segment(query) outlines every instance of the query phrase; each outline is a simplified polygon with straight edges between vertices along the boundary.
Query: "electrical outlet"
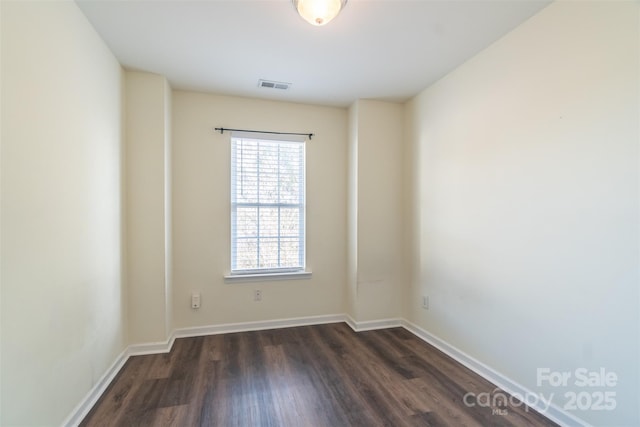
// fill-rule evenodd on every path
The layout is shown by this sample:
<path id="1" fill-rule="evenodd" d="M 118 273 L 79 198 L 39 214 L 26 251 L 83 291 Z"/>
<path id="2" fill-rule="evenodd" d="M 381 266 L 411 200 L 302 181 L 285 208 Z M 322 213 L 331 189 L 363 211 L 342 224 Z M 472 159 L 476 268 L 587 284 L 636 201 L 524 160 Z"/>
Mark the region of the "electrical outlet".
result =
<path id="1" fill-rule="evenodd" d="M 429 308 L 429 297 L 427 296 L 423 296 L 422 299 L 422 308 L 426 310 L 430 309 Z"/>
<path id="2" fill-rule="evenodd" d="M 255 290 L 254 293 L 254 301 L 262 301 L 262 291 L 260 290 Z"/>
<path id="3" fill-rule="evenodd" d="M 199 309 L 200 307 L 201 300 L 200 295 L 199 293 L 192 293 L 191 298 L 191 308 L 194 309 Z"/>

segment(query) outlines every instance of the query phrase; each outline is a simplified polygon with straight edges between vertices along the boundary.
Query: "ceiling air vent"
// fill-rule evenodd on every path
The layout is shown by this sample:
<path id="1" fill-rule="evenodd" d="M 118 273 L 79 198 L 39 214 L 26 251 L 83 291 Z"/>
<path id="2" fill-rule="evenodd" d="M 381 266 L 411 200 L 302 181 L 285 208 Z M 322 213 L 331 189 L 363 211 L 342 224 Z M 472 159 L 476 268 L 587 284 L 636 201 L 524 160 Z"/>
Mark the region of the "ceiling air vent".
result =
<path id="1" fill-rule="evenodd" d="M 282 90 L 287 90 L 291 87 L 291 83 L 272 81 L 259 79 L 258 86 L 261 88 L 275 89 Z"/>

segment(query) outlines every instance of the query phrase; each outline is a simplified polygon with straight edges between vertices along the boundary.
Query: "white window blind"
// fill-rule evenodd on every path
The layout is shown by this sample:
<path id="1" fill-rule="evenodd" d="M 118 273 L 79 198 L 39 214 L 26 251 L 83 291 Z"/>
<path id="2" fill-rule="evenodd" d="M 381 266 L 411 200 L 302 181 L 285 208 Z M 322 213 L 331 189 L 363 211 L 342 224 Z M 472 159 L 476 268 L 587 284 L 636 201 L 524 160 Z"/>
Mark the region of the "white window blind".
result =
<path id="1" fill-rule="evenodd" d="M 250 136 L 240 133 L 231 133 L 231 274 L 250 274 L 305 270 L 305 145 L 304 140 L 293 141 L 263 137 Z"/>

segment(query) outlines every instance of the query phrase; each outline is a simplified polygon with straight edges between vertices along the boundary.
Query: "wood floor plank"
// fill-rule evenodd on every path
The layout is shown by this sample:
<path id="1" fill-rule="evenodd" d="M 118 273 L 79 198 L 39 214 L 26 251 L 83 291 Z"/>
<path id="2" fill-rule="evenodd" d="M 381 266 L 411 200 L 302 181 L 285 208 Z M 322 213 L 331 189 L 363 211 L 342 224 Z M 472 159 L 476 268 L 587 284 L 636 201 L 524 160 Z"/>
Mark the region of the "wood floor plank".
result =
<path id="1" fill-rule="evenodd" d="M 289 345 L 284 345 L 288 362 L 293 370 L 301 377 L 305 379 L 306 389 L 313 390 L 315 400 L 313 419 L 320 425 L 350 425 L 351 421 L 348 409 L 359 403 L 354 400 L 352 394 L 347 393 L 348 385 L 344 383 L 344 378 L 335 370 L 330 358 L 327 354 L 323 354 L 323 349 L 312 344 L 313 327 L 304 327 L 291 330 L 293 339 Z"/>
<path id="2" fill-rule="evenodd" d="M 506 405 L 497 408 L 465 405 L 463 401 L 465 393 L 503 393 L 492 384 L 405 330 L 397 328 L 357 333 L 343 323 L 177 339 L 170 353 L 130 358 L 81 425 L 85 427 L 112 426 L 331 427 L 375 427 L 380 426 L 405 427 L 556 426 L 551 421 L 523 405 Z"/>
<path id="3" fill-rule="evenodd" d="M 414 410 L 408 405 L 404 404 L 403 400 L 406 396 L 401 395 L 398 390 L 402 388 L 401 381 L 406 379 L 404 375 L 398 372 L 395 365 L 388 360 L 375 356 L 379 355 L 368 346 L 369 342 L 354 339 L 353 332 L 344 330 L 336 336 L 340 342 L 340 347 L 345 348 L 350 345 L 355 346 L 354 351 L 343 354 L 342 359 L 347 368 L 345 375 L 352 378 L 357 379 L 359 387 L 364 387 L 369 391 L 369 399 L 375 402 L 375 410 L 379 411 L 378 416 L 384 419 L 391 425 L 398 425 L 407 417 L 415 414 Z M 353 357 L 355 353 L 359 357 Z"/>
<path id="4" fill-rule="evenodd" d="M 265 361 L 269 368 L 268 379 L 278 420 L 283 425 L 315 426 L 320 422 L 315 403 L 319 400 L 316 391 L 307 375 L 296 372 L 291 368 L 283 345 L 267 345 L 265 349 Z"/>
<path id="5" fill-rule="evenodd" d="M 188 412 L 191 410 L 191 406 L 187 404 L 187 405 L 172 406 L 168 407 L 160 408 L 155 412 L 155 416 L 151 424 L 155 427 L 183 427 L 184 419 L 188 416 Z"/>
<path id="6" fill-rule="evenodd" d="M 219 361 L 207 361 L 202 363 L 197 379 L 193 386 L 197 392 L 191 405 L 191 410 L 188 417 L 185 420 L 185 426 L 212 426 L 221 425 L 222 420 L 227 418 L 226 412 L 227 405 L 223 395 L 226 388 L 225 382 L 222 378 L 222 363 Z"/>
<path id="7" fill-rule="evenodd" d="M 164 407 L 182 405 L 187 404 L 193 400 L 193 395 L 196 391 L 193 386 L 198 369 L 202 347 L 205 338 L 201 337 L 189 339 L 178 339 L 174 345 L 177 349 L 170 365 L 169 373 L 163 394 L 162 394 L 158 403 L 158 407 Z"/>

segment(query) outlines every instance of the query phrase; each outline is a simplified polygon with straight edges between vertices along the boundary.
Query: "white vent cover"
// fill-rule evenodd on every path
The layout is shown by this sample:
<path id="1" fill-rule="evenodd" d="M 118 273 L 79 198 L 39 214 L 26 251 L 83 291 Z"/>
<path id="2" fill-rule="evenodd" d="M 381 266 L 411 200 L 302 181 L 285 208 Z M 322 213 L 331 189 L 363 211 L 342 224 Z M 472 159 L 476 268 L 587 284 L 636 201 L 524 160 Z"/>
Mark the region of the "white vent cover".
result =
<path id="1" fill-rule="evenodd" d="M 260 79 L 257 85 L 261 88 L 276 89 L 283 90 L 287 90 L 291 87 L 291 83 L 272 81 Z"/>

